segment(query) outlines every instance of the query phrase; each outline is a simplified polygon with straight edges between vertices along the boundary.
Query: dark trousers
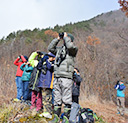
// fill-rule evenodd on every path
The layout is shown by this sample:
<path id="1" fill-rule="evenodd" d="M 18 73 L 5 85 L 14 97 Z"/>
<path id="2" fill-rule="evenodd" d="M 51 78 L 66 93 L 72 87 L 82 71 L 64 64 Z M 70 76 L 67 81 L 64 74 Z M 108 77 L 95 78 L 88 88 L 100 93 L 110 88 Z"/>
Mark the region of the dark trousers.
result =
<path id="1" fill-rule="evenodd" d="M 77 102 L 75 103 L 79 104 L 79 96 L 73 95 L 72 96 L 72 102 Z"/>

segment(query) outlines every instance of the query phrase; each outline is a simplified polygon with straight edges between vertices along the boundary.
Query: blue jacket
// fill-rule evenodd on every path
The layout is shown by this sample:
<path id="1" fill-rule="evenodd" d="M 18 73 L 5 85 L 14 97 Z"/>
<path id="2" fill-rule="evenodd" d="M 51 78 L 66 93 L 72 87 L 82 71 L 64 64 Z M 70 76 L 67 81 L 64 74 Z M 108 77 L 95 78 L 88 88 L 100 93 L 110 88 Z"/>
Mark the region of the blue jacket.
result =
<path id="1" fill-rule="evenodd" d="M 125 90 L 125 85 L 123 84 L 120 85 L 121 84 L 115 85 L 114 89 L 115 88 L 117 91 L 117 97 L 125 97 L 125 92 L 124 94 Z"/>
<path id="2" fill-rule="evenodd" d="M 23 81 L 29 81 L 31 76 L 32 70 L 33 72 L 33 67 L 31 66 L 27 66 L 29 65 L 22 64 L 20 68 L 23 72 L 21 79 Z"/>
<path id="3" fill-rule="evenodd" d="M 45 88 L 50 88 L 51 84 L 52 77 L 53 69 L 52 63 L 48 60 L 49 59 L 44 56 L 39 63 L 38 62 L 37 68 L 40 72 L 39 83 L 38 82 L 38 87 Z"/>

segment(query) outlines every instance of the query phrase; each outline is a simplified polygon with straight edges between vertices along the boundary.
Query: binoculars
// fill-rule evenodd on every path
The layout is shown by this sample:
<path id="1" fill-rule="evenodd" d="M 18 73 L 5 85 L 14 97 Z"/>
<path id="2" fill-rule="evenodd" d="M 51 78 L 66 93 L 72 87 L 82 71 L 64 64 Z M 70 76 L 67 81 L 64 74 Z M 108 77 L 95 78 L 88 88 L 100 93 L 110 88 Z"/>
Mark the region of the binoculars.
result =
<path id="1" fill-rule="evenodd" d="M 60 33 L 59 34 L 60 39 L 63 39 L 64 35 L 64 32 Z"/>

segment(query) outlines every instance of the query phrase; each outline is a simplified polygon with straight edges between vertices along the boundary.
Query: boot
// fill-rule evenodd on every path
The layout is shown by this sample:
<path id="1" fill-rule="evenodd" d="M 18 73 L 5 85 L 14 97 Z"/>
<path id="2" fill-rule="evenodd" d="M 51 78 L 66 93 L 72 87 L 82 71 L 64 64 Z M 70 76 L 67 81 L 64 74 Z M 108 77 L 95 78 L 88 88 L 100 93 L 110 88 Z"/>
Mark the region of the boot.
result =
<path id="1" fill-rule="evenodd" d="M 61 111 L 61 106 L 54 106 L 54 116 L 53 120 L 52 120 L 47 123 L 59 123 L 60 122 L 60 118 L 59 118 Z"/>
<path id="2" fill-rule="evenodd" d="M 71 109 L 71 105 L 67 104 L 64 108 L 64 115 L 62 123 L 69 123 L 69 118 Z"/>

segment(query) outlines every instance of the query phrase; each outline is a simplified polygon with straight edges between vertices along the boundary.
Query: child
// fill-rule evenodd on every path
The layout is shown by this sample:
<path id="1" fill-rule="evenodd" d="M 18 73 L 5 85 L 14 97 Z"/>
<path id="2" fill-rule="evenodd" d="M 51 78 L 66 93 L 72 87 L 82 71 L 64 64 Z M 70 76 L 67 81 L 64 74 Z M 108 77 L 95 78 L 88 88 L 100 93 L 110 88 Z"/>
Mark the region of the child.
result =
<path id="1" fill-rule="evenodd" d="M 21 79 L 23 83 L 23 101 L 25 101 L 29 100 L 29 95 L 30 91 L 29 93 L 29 87 L 28 89 L 29 81 L 31 76 L 32 70 L 33 72 L 33 67 L 31 66 L 29 62 L 26 62 L 22 64 L 20 68 L 23 72 Z"/>
<path id="2" fill-rule="evenodd" d="M 27 59 L 27 56 L 19 55 L 21 56 L 17 56 L 19 57 L 14 61 L 14 65 L 19 66 L 17 68 L 16 77 L 15 82 L 16 80 L 17 92 L 17 97 L 13 100 L 16 101 L 20 101 L 23 93 L 22 94 L 22 89 L 23 85 L 21 84 L 23 84 L 21 78 L 21 77 L 23 73 L 23 72 L 20 68 L 20 67 L 23 63 L 27 61 L 28 57 Z M 20 61 L 21 58 L 22 61 Z"/>
<path id="3" fill-rule="evenodd" d="M 125 86 L 123 81 L 117 81 L 116 86 L 115 84 L 115 88 L 117 91 L 117 112 L 118 110 L 117 114 L 120 114 L 122 117 L 124 115 L 125 105 L 125 92 L 124 94 L 125 90 Z"/>
<path id="4" fill-rule="evenodd" d="M 80 76 L 79 70 L 76 68 L 74 68 L 73 78 L 73 82 L 72 93 L 72 102 L 75 102 L 79 104 L 79 96 L 80 90 L 80 86 L 82 79 Z"/>
<path id="5" fill-rule="evenodd" d="M 45 57 L 41 59 L 41 60 L 38 64 L 37 69 L 41 72 L 38 85 L 39 88 L 44 89 L 41 91 L 43 92 L 39 94 L 42 95 L 43 95 L 43 109 L 44 113 L 43 113 L 39 116 L 43 116 L 48 118 L 52 118 L 52 114 L 51 116 L 52 112 L 52 89 L 53 83 L 50 82 L 52 82 L 53 68 L 53 64 L 55 59 L 55 55 L 53 55 L 53 54 L 49 52 L 48 55 L 47 53 L 48 58 Z M 37 99 L 40 101 L 41 103 L 41 99 Z"/>
<path id="6" fill-rule="evenodd" d="M 37 111 L 38 111 L 42 105 L 40 102 L 36 101 L 36 99 L 41 98 L 38 92 L 42 91 L 37 87 L 39 80 L 39 70 L 37 70 L 37 66 L 40 60 L 43 56 L 43 53 L 39 51 L 36 51 L 32 53 L 29 58 L 29 62 L 32 66 L 34 68 L 32 73 L 31 76 L 29 85 L 29 89 L 33 90 L 32 91 L 31 100 L 31 105 L 30 109 L 31 109 L 35 108 L 36 105 L 36 112 Z M 37 56 L 37 60 L 36 58 Z"/>

